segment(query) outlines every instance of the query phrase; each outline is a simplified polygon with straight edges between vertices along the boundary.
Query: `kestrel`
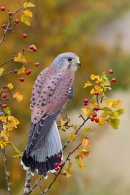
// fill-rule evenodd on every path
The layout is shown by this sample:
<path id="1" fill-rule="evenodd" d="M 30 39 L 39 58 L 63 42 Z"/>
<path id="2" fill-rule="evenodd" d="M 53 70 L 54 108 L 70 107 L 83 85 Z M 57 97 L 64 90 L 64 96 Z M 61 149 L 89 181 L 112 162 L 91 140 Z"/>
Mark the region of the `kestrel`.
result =
<path id="1" fill-rule="evenodd" d="M 37 171 L 39 175 L 43 175 L 46 179 L 49 172 L 55 173 L 55 163 L 62 163 L 62 146 L 60 137 L 56 122 L 56 118 L 62 113 L 68 101 L 72 100 L 74 92 L 74 88 L 73 84 L 75 72 L 81 64 L 77 55 L 71 52 L 67 52 L 58 55 L 54 60 L 51 65 L 42 71 L 37 78 L 34 85 L 30 102 L 30 107 L 32 111 L 31 116 L 31 123 L 30 132 L 27 145 L 22 158 L 21 163 L 25 170 L 31 169 L 31 173 L 34 174 L 35 170 Z"/>

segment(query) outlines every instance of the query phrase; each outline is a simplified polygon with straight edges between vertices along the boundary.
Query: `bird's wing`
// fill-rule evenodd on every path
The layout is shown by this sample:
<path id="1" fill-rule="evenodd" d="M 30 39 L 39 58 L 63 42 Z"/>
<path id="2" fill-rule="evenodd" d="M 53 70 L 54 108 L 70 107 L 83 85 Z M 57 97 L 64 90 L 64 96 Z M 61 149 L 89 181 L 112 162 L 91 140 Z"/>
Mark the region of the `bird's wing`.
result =
<path id="1" fill-rule="evenodd" d="M 70 98 L 70 90 L 72 86 L 73 80 L 73 75 L 69 72 L 68 71 L 62 72 L 57 73 L 57 72 L 52 71 L 51 74 L 47 73 L 51 70 L 47 70 L 50 68 L 46 69 L 45 68 L 45 73 L 43 72 L 39 75 L 36 81 L 34 86 L 31 100 L 32 116 L 32 122 L 35 124 L 32 124 L 28 144 L 26 151 L 30 152 L 34 150 L 43 137 L 44 137 L 51 127 L 52 124 L 54 120 L 58 114 L 65 106 L 67 102 Z M 44 78 L 42 77 L 45 76 Z"/>

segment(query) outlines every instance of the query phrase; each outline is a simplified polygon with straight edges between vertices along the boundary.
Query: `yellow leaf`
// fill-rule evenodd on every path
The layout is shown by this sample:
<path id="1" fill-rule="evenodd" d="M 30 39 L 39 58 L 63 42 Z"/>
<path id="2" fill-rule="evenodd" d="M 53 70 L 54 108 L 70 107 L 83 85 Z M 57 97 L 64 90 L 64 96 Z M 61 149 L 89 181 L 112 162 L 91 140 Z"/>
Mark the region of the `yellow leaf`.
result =
<path id="1" fill-rule="evenodd" d="M 19 123 L 19 122 L 16 118 L 12 116 L 9 116 L 7 117 L 8 121 L 6 125 L 6 129 L 8 129 L 8 131 L 13 130 L 13 128 L 17 128 L 17 126 Z"/>
<path id="2" fill-rule="evenodd" d="M 98 125 L 101 126 L 105 124 L 106 122 L 102 117 L 98 117 L 99 119 Z"/>
<path id="3" fill-rule="evenodd" d="M 85 166 L 82 161 L 79 160 L 77 163 L 79 168 L 82 170 Z"/>
<path id="4" fill-rule="evenodd" d="M 97 79 L 98 83 L 100 78 L 100 77 L 96 75 L 92 74 L 91 75 L 90 77 L 92 81 L 93 80 Z"/>
<path id="5" fill-rule="evenodd" d="M 104 107 L 104 103 L 100 103 L 99 106 L 100 110 L 101 109 Z"/>
<path id="6" fill-rule="evenodd" d="M 84 108 L 82 108 L 82 112 L 88 117 L 91 116 L 94 111 L 92 110 L 90 109 L 92 108 L 86 107 Z"/>
<path id="7" fill-rule="evenodd" d="M 121 107 L 122 103 L 123 102 L 119 99 L 117 100 L 112 103 L 112 108 L 116 108 L 117 109 Z"/>
<path id="8" fill-rule="evenodd" d="M 69 140 L 71 142 L 75 141 L 75 140 L 77 137 L 77 135 L 72 132 L 70 135 Z"/>
<path id="9" fill-rule="evenodd" d="M 0 136 L 1 134 L 2 139 L 7 142 L 8 142 L 9 134 L 9 132 L 5 130 L 2 130 Z"/>
<path id="10" fill-rule="evenodd" d="M 4 70 L 4 68 L 0 68 L 0 76 L 3 74 Z"/>
<path id="11" fill-rule="evenodd" d="M 14 61 L 16 62 L 27 63 L 27 61 L 22 53 L 18 53 L 18 55 L 14 57 Z"/>
<path id="12" fill-rule="evenodd" d="M 24 8 L 36 7 L 35 6 L 33 3 L 29 2 L 25 2 L 23 5 Z"/>
<path id="13" fill-rule="evenodd" d="M 109 99 L 107 102 L 107 106 L 110 107 L 111 107 L 114 101 L 115 100 Z"/>
<path id="14" fill-rule="evenodd" d="M 30 10 L 26 10 L 22 12 L 24 13 L 24 14 L 30 17 L 32 17 L 32 12 Z"/>
<path id="15" fill-rule="evenodd" d="M 17 101 L 20 102 L 23 100 L 23 94 L 22 96 L 19 92 L 15 92 L 17 93 L 14 93 L 13 98 L 16 98 Z"/>
<path id="16" fill-rule="evenodd" d="M 19 75 L 23 73 L 25 73 L 26 68 L 24 66 L 18 70 L 17 74 Z"/>
<path id="17" fill-rule="evenodd" d="M 85 88 L 89 86 L 92 86 L 93 84 L 91 82 L 87 81 L 84 85 L 84 89 Z"/>
<path id="18" fill-rule="evenodd" d="M 101 94 L 103 92 L 103 88 L 98 85 L 95 85 L 94 88 L 96 92 L 97 90 L 98 94 Z"/>
<path id="19" fill-rule="evenodd" d="M 27 16 L 26 15 L 22 15 L 21 17 L 21 21 L 27 25 L 30 26 L 30 22 Z"/>
<path id="20" fill-rule="evenodd" d="M 0 120 L 2 123 L 6 123 L 7 121 L 5 116 L 0 116 Z"/>
<path id="21" fill-rule="evenodd" d="M 7 84 L 7 85 L 10 90 L 14 88 L 13 87 L 12 83 L 11 83 Z"/>
<path id="22" fill-rule="evenodd" d="M 75 131 L 77 129 L 77 125 L 73 124 L 71 124 Z"/>
<path id="23" fill-rule="evenodd" d="M 79 154 L 76 156 L 79 157 L 75 159 L 78 160 L 79 160 L 79 158 L 83 159 L 84 157 L 88 157 L 89 153 L 90 155 L 90 150 L 89 152 L 88 147 L 84 147 L 83 149 L 79 150 Z"/>
<path id="24" fill-rule="evenodd" d="M 88 145 L 89 140 L 86 138 L 85 137 L 82 141 L 82 146 L 84 147 Z"/>
<path id="25" fill-rule="evenodd" d="M 94 94 L 95 91 L 94 88 L 90 91 L 90 94 Z"/>
<path id="26" fill-rule="evenodd" d="M 61 120 L 61 128 L 62 130 L 66 130 L 66 125 L 68 124 L 68 120 L 67 119 L 65 120 Z"/>

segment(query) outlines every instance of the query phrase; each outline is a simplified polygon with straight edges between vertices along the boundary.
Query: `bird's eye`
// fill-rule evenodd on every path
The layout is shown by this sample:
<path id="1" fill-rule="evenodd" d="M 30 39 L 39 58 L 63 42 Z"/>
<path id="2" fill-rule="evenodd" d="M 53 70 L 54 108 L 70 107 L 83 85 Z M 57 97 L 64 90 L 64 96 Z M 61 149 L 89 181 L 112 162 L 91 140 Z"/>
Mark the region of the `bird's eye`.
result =
<path id="1" fill-rule="evenodd" d="M 72 61 L 72 58 L 68 58 L 68 61 Z"/>

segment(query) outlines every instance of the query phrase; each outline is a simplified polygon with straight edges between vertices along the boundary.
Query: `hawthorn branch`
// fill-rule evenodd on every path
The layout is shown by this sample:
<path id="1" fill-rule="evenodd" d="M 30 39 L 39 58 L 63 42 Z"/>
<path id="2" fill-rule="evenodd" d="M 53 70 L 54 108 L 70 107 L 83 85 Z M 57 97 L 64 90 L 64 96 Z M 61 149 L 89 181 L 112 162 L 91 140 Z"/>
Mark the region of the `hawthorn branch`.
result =
<path id="1" fill-rule="evenodd" d="M 5 64 L 14 60 L 14 58 L 12 58 L 10 59 L 5 62 L 1 64 L 0 65 L 1 66 L 5 65 Z"/>
<path id="2" fill-rule="evenodd" d="M 5 73 L 0 76 L 1 77 L 5 76 L 6 75 L 14 73 L 12 72 L 14 71 L 9 71 Z"/>
<path id="3" fill-rule="evenodd" d="M 25 184 L 24 191 L 23 195 L 27 195 L 31 193 L 28 192 L 30 192 L 31 180 L 31 170 L 30 167 L 27 171 L 26 169 L 26 177 Z"/>

